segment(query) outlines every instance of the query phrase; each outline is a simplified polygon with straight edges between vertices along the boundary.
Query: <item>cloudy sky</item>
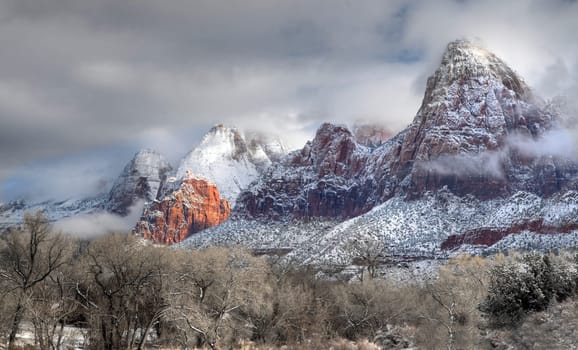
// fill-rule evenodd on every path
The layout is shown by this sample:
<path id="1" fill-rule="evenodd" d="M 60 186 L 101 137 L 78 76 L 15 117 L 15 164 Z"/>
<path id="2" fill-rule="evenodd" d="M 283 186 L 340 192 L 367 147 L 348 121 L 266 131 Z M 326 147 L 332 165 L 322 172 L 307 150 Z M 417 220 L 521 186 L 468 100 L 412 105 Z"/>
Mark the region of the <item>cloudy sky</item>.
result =
<path id="1" fill-rule="evenodd" d="M 537 92 L 547 98 L 560 94 L 578 97 L 578 2 L 565 0 L 470 1 L 466 0 L 364 0 L 297 0 L 291 1 L 251 0 L 96 0 L 0 0 L 0 202 L 33 193 L 37 198 L 81 196 L 107 188 L 106 179 L 114 177 L 137 150 L 145 146 L 160 150 L 175 164 L 213 124 L 221 123 L 282 134 L 291 147 L 300 147 L 322 121 L 349 123 L 359 119 L 379 121 L 398 131 L 410 122 L 420 104 L 426 78 L 435 68 L 447 42 L 459 38 L 478 39 L 517 70 Z"/>

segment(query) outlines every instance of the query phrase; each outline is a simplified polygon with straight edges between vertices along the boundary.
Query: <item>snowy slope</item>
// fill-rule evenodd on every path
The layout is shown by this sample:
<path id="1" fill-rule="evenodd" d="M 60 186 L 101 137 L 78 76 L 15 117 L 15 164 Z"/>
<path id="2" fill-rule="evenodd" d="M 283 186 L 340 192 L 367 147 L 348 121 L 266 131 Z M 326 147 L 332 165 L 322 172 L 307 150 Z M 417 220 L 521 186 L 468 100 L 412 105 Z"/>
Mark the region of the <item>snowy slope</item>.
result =
<path id="1" fill-rule="evenodd" d="M 462 251 L 482 253 L 511 248 L 535 248 L 548 249 L 578 246 L 578 231 L 571 230 L 563 234 L 548 231 L 538 232 L 525 231 L 507 236 L 492 246 L 463 246 L 455 250 L 442 250 L 441 245 L 448 237 L 481 228 L 507 228 L 520 222 L 543 220 L 555 227 L 578 225 L 578 192 L 571 191 L 559 196 L 544 199 L 531 193 L 519 192 L 507 198 L 484 201 L 471 197 L 459 197 L 444 189 L 434 193 L 429 193 L 421 199 L 408 201 L 401 197 L 392 198 L 365 214 L 340 223 L 333 221 L 297 222 L 269 222 L 241 219 L 234 219 L 192 236 L 181 244 L 186 247 L 195 247 L 213 245 L 241 245 L 260 250 L 286 249 L 291 252 L 286 257 L 300 262 L 325 265 L 347 264 L 349 259 L 344 247 L 352 239 L 363 239 L 368 237 L 385 241 L 391 254 L 419 258 L 447 257 L 451 252 Z"/>
<path id="2" fill-rule="evenodd" d="M 66 218 L 82 214 L 86 214 L 100 212 L 107 202 L 107 195 L 102 195 L 97 197 L 77 200 L 49 201 L 38 203 L 27 203 L 24 201 L 14 201 L 6 203 L 0 206 L 0 232 L 5 229 L 22 224 L 25 213 L 33 213 L 40 211 L 47 217 L 49 221 L 54 222 Z"/>

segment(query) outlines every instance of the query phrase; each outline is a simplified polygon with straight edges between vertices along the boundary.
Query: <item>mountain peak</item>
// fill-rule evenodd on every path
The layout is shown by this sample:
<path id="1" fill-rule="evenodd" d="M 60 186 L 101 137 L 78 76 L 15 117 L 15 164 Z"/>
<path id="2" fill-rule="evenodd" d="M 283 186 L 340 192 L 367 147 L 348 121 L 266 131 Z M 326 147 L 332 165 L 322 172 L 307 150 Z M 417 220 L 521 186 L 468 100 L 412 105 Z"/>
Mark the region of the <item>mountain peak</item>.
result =
<path id="1" fill-rule="evenodd" d="M 472 41 L 463 39 L 459 39 L 448 43 L 442 59 L 442 64 L 452 63 L 456 64 L 461 61 L 466 61 L 483 66 L 488 65 L 494 58 L 498 58 L 494 54 L 486 49 L 482 44 Z"/>
<path id="2" fill-rule="evenodd" d="M 351 137 L 352 135 L 351 131 L 344 125 L 336 124 L 325 122 L 318 129 L 316 133 L 315 140 L 319 139 L 323 139 L 327 135 L 339 135 L 343 134 L 344 136 Z"/>
<path id="3" fill-rule="evenodd" d="M 496 55 L 482 46 L 481 44 L 467 40 L 455 40 L 448 44 L 442 58 L 440 66 L 428 80 L 422 108 L 427 105 L 437 101 L 439 97 L 446 96 L 452 85 L 456 83 L 463 84 L 470 80 L 476 80 L 493 81 L 502 85 L 513 92 L 516 98 L 523 100 L 527 100 L 531 95 L 530 90 L 522 78 L 501 59 Z"/>
<path id="4" fill-rule="evenodd" d="M 161 162 L 165 162 L 164 157 L 157 151 L 153 149 L 147 148 L 146 148 L 139 150 L 133 157 L 132 162 L 138 162 L 139 160 L 152 159 L 158 160 Z"/>
<path id="5" fill-rule="evenodd" d="M 224 124 L 220 123 L 219 124 L 215 124 L 207 133 L 206 135 L 221 133 L 229 133 L 233 134 L 235 133 L 239 133 L 239 132 L 236 128 L 232 127 L 225 126 Z"/>
<path id="6" fill-rule="evenodd" d="M 187 171 L 211 180 L 216 184 L 222 196 L 233 206 L 239 192 L 244 189 L 260 175 L 262 171 L 274 161 L 278 161 L 285 152 L 284 148 L 280 142 L 272 140 L 265 136 L 259 136 L 253 133 L 246 134 L 233 127 L 227 127 L 222 124 L 216 124 L 203 138 L 201 144 L 186 155 L 181 162 L 176 174 L 176 179 L 183 179 Z"/>
<path id="7" fill-rule="evenodd" d="M 165 179 L 168 173 L 172 170 L 171 166 L 160 153 L 151 149 L 142 149 L 135 154 L 133 158 L 125 167 L 120 175 L 116 180 L 112 188 L 109 193 L 109 202 L 106 209 L 125 216 L 128 212 L 128 208 L 138 199 L 153 200 L 156 198 L 160 185 Z"/>

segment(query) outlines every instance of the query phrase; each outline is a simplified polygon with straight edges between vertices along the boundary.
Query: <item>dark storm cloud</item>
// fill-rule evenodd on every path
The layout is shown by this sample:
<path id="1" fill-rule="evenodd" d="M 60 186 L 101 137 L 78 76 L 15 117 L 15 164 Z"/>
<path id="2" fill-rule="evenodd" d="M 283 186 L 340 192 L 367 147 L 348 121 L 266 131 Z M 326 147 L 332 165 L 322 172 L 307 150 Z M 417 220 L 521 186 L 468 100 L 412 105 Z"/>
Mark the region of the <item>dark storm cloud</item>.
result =
<path id="1" fill-rule="evenodd" d="M 16 167 L 35 161 L 111 149 L 150 146 L 159 148 L 175 160 L 198 142 L 200 134 L 217 122 L 274 131 L 282 124 L 290 145 L 299 146 L 323 120 L 347 122 L 357 119 L 379 120 L 394 129 L 400 129 L 410 121 L 419 105 L 426 77 L 432 72 L 446 43 L 459 37 L 478 37 L 520 72 L 539 90 L 549 95 L 576 92 L 577 49 L 573 36 L 578 30 L 578 11 L 576 3 L 564 1 L 453 1 L 397 0 L 393 1 L 309 0 L 284 1 L 250 0 L 240 1 L 190 0 L 98 0 L 0 0 L 0 163 L 0 180 L 18 172 Z M 545 78 L 553 71 L 565 79 L 564 84 Z M 62 169 L 73 172 L 74 162 Z M 111 150 L 110 159 L 119 156 Z"/>

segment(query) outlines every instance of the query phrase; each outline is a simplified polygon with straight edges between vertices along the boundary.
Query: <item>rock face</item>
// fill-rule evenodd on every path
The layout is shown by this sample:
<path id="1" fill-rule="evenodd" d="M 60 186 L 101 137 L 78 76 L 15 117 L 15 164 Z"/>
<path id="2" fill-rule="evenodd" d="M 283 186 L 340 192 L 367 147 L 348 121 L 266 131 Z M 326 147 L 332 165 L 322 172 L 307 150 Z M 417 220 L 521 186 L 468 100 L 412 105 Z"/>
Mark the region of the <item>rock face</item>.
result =
<path id="1" fill-rule="evenodd" d="M 425 192 L 446 186 L 453 192 L 460 195 L 472 194 L 481 198 L 492 198 L 511 194 L 520 189 L 542 195 L 551 195 L 565 186 L 566 180 L 561 171 L 565 166 L 562 160 L 551 157 L 540 157 L 535 154 L 525 154 L 516 141 L 536 142 L 547 132 L 557 126 L 557 117 L 539 106 L 526 85 L 507 65 L 493 54 L 467 41 L 457 41 L 449 44 L 442 60 L 442 64 L 428 80 L 427 87 L 421 108 L 407 130 L 398 155 L 390 164 L 391 171 L 399 178 L 404 178 L 402 188 L 410 198 L 420 197 Z"/>
<path id="2" fill-rule="evenodd" d="M 175 174 L 162 183 L 155 200 L 144 207 L 142 218 L 136 225 L 135 232 L 158 243 L 172 244 L 181 241 L 192 234 L 227 220 L 239 192 L 260 176 L 262 172 L 274 162 L 278 161 L 286 152 L 282 143 L 260 134 L 253 133 L 245 135 L 236 129 L 217 124 L 205 135 L 200 145 L 185 156 Z"/>
<path id="3" fill-rule="evenodd" d="M 269 169 L 261 179 L 240 195 L 237 212 L 250 217 L 266 217 L 276 219 L 306 219 L 312 217 L 324 217 L 342 219 L 359 215 L 395 196 L 400 196 L 410 200 L 420 198 L 426 193 L 444 188 L 459 196 L 471 195 L 482 200 L 508 196 L 520 190 L 546 197 L 558 192 L 576 188 L 577 164 L 562 155 L 541 146 L 541 142 L 558 129 L 558 116 L 549 108 L 542 107 L 526 85 L 505 63 L 493 54 L 467 41 L 456 41 L 449 44 L 439 67 L 428 80 L 422 105 L 412 123 L 404 130 L 378 147 L 364 147 L 346 128 L 327 124 L 322 125 L 313 140 Z"/>
<path id="4" fill-rule="evenodd" d="M 367 162 L 368 148 L 357 143 L 349 130 L 343 126 L 325 123 L 318 130 L 314 139 L 306 144 L 303 149 L 291 153 L 279 163 L 268 170 L 249 190 L 242 193 L 239 198 L 239 211 L 254 217 L 264 216 L 276 219 L 292 218 L 305 219 L 313 217 L 350 217 L 358 215 L 370 209 L 372 205 L 373 184 L 367 182 L 357 176 L 363 172 Z"/>
<path id="5" fill-rule="evenodd" d="M 138 200 L 143 199 L 147 201 L 152 201 L 157 197 L 159 188 L 172 168 L 162 155 L 155 151 L 148 149 L 144 149 L 135 154 L 133 158 L 125 167 L 121 174 L 117 179 L 109 193 L 109 197 L 106 205 L 106 209 L 114 213 L 122 215 L 128 214 L 128 208 Z"/>
<path id="6" fill-rule="evenodd" d="M 238 129 L 217 125 L 210 130 L 204 137 L 200 145 L 187 154 L 181 162 L 176 174 L 177 179 L 182 179 L 188 170 L 197 176 L 204 177 L 215 183 L 221 192 L 222 196 L 234 206 L 236 200 L 239 193 L 257 179 L 265 169 L 285 155 L 285 148 L 279 140 L 269 139 L 263 135 L 254 133 L 243 135 Z"/>
<path id="7" fill-rule="evenodd" d="M 172 244 L 183 240 L 194 233 L 219 224 L 229 218 L 230 208 L 228 201 L 221 198 L 216 186 L 203 179 L 186 177 L 178 187 L 164 189 L 165 194 L 149 206 L 145 208 L 141 219 L 136 225 L 135 232 L 157 243 Z"/>

